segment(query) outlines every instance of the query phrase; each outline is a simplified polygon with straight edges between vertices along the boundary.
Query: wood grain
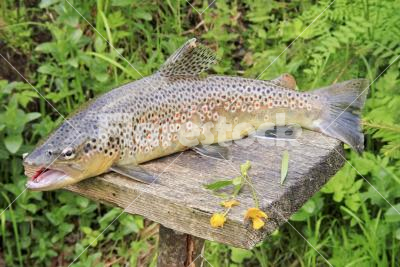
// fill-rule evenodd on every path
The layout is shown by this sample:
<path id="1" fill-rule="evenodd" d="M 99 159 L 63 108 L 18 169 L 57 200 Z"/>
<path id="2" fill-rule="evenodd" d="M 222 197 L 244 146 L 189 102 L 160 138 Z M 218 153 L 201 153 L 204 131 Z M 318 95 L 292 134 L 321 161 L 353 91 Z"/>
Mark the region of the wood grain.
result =
<path id="1" fill-rule="evenodd" d="M 192 151 L 188 151 L 162 158 L 143 164 L 144 169 L 158 177 L 156 183 L 150 185 L 142 184 L 120 175 L 114 173 L 110 173 L 83 181 L 66 189 L 91 199 L 123 208 L 129 213 L 138 214 L 163 225 L 168 228 L 209 240 L 215 241 L 238 247 L 250 249 L 278 227 L 296 211 L 334 175 L 343 166 L 343 159 L 339 154 L 344 152 L 341 142 L 314 132 L 303 130 L 302 135 L 297 139 L 298 144 L 279 141 L 279 145 L 272 140 L 263 140 L 263 145 L 256 142 L 247 147 L 240 146 L 249 139 L 240 140 L 232 145 L 232 160 L 228 161 L 209 158 L 200 156 Z M 220 199 L 204 189 L 203 185 L 220 179 L 232 178 L 238 175 L 239 165 L 250 159 L 252 167 L 249 173 L 253 180 L 254 186 L 259 195 L 261 207 L 267 213 L 270 218 L 264 228 L 260 231 L 253 230 L 248 222 L 243 221 L 244 214 L 247 208 L 254 206 L 250 189 L 246 187 L 239 195 L 240 205 L 232 209 L 223 228 L 214 229 L 209 225 L 210 214 L 224 210 L 219 205 Z M 280 184 L 280 169 L 283 150 L 289 150 L 289 165 L 287 177 L 283 185 Z"/>
<path id="2" fill-rule="evenodd" d="M 201 255 L 203 249 L 204 243 L 204 239 L 199 238 L 183 233 L 178 232 L 160 225 L 159 237 L 158 256 L 157 267 L 183 267 L 181 266 L 192 267 L 201 266 L 203 259 Z"/>

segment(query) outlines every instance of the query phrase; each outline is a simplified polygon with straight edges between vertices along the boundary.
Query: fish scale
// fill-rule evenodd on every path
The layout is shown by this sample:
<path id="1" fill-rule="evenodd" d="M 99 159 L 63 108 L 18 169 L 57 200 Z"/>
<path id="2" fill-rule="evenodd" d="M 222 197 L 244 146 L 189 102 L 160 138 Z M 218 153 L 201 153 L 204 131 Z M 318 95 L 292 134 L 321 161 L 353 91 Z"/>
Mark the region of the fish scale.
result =
<path id="1" fill-rule="evenodd" d="M 141 169 L 141 163 L 191 148 L 203 155 L 216 157 L 229 152 L 229 148 L 222 146 L 207 147 L 203 146 L 245 137 L 255 129 L 276 123 L 276 114 L 284 114 L 285 118 L 284 124 L 296 124 L 311 130 L 318 131 L 341 140 L 359 151 L 363 149 L 363 136 L 360 130 L 359 113 L 365 102 L 367 80 L 359 79 L 344 82 L 310 92 L 296 92 L 296 82 L 292 76 L 285 74 L 271 81 L 266 81 L 230 76 L 203 76 L 199 74 L 216 62 L 215 54 L 207 47 L 197 44 L 194 38 L 177 50 L 155 74 L 117 88 L 92 101 L 63 124 L 42 144 L 24 159 L 26 175 L 36 178 L 28 182 L 28 187 L 34 190 L 49 190 L 58 188 L 111 170 L 143 182 L 151 182 L 155 178 Z M 49 169 L 37 179 L 35 173 L 45 167 Z M 59 173 L 65 174 L 65 178 L 55 179 Z"/>

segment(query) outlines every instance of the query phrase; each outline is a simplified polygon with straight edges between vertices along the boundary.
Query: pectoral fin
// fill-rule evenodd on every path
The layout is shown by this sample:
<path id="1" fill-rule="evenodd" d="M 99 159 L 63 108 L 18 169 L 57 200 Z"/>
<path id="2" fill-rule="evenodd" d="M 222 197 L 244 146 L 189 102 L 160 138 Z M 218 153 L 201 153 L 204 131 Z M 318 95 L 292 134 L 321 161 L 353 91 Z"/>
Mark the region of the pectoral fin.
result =
<path id="1" fill-rule="evenodd" d="M 231 148 L 228 146 L 221 146 L 217 144 L 214 144 L 210 145 L 202 145 L 191 148 L 197 153 L 204 156 L 209 157 L 216 159 L 225 160 L 231 159 Z"/>
<path id="2" fill-rule="evenodd" d="M 110 170 L 125 176 L 133 179 L 140 182 L 148 184 L 155 182 L 156 178 L 156 177 L 146 171 L 141 167 L 137 165 L 124 165 L 118 166 L 120 165 L 115 165 L 110 168 Z"/>

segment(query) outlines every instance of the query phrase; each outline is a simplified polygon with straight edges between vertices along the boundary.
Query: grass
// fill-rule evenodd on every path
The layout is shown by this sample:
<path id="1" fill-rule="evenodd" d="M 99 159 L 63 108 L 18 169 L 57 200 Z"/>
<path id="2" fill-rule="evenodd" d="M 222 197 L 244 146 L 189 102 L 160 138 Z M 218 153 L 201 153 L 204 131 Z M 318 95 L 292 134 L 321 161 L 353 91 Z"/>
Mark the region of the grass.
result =
<path id="1" fill-rule="evenodd" d="M 360 0 L 337 0 L 286 51 L 282 52 L 328 5 L 330 1 L 272 1 L 246 0 L 227 2 L 218 0 L 201 16 L 184 1 L 112 0 L 70 1 L 97 30 L 99 34 L 64 1 L 51 0 L 5 1 L 0 2 L 0 51 L 65 117 L 89 99 L 119 85 L 142 77 L 132 66 L 145 76 L 154 72 L 177 47 L 190 38 L 197 37 L 216 51 L 220 62 L 210 72 L 227 75 L 239 75 L 256 78 L 262 72 L 261 79 L 273 78 L 287 72 L 295 76 L 301 90 L 306 90 L 357 77 L 366 77 L 371 81 L 378 77 L 371 87 L 363 117 L 367 150 L 360 156 L 346 148 L 346 157 L 359 173 L 348 164 L 318 193 L 303 206 L 291 219 L 291 223 L 333 266 L 398 266 L 400 245 L 400 215 L 382 197 L 386 198 L 396 209 L 400 209 L 400 180 L 399 95 L 400 59 L 386 69 L 400 53 L 400 18 L 396 1 Z M 7 210 L 0 216 L 1 228 L 0 264 L 4 260 L 7 266 L 68 266 L 105 228 L 119 214 L 120 209 L 109 207 L 63 191 L 39 193 L 27 191 Z M 38 140 L 47 136 L 63 119 L 1 58 L 0 71 L 0 207 L 5 208 L 23 191 L 25 182 L 21 161 L 22 154 L 31 150 Z M 80 256 L 73 266 L 101 266 L 144 265 L 155 266 L 157 240 L 156 225 L 139 216 L 123 215 Z M 250 252 L 207 241 L 205 257 L 214 266 L 325 266 L 326 262 L 291 226 L 285 224 Z M 191 1 L 198 10 L 205 10 L 208 1 Z M 122 59 L 106 40 L 115 47 L 127 60 Z"/>

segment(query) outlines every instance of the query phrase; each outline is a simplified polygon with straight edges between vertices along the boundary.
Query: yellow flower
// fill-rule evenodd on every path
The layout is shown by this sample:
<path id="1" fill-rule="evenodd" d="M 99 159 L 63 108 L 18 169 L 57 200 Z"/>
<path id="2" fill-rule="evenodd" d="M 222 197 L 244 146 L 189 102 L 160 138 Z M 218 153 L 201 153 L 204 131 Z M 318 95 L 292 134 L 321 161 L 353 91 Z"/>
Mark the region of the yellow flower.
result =
<path id="1" fill-rule="evenodd" d="M 224 207 L 227 208 L 231 208 L 235 206 L 238 206 L 240 204 L 237 200 L 233 199 L 228 201 L 224 201 L 220 204 Z"/>
<path id="2" fill-rule="evenodd" d="M 216 228 L 221 227 L 223 226 L 226 220 L 226 218 L 224 214 L 220 213 L 214 213 L 210 219 L 210 223 L 212 227 Z"/>
<path id="3" fill-rule="evenodd" d="M 261 228 L 265 225 L 264 221 L 260 218 L 256 217 L 257 218 L 252 219 L 253 224 L 253 228 L 256 230 L 257 230 Z"/>
<path id="4" fill-rule="evenodd" d="M 264 212 L 257 208 L 249 208 L 246 213 L 245 215 L 245 219 L 251 219 L 253 224 L 253 228 L 257 230 L 261 228 L 265 225 L 263 218 L 266 219 L 269 217 Z"/>

